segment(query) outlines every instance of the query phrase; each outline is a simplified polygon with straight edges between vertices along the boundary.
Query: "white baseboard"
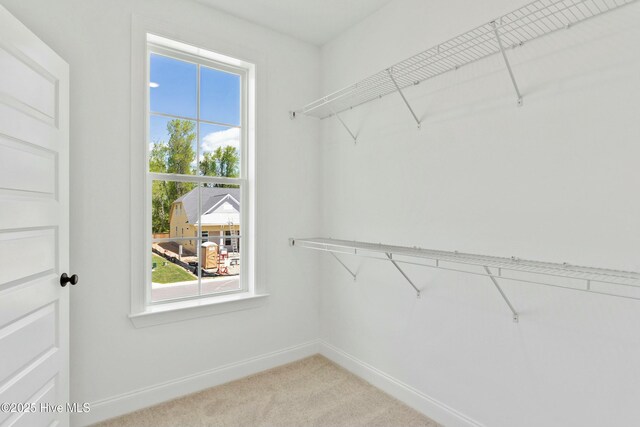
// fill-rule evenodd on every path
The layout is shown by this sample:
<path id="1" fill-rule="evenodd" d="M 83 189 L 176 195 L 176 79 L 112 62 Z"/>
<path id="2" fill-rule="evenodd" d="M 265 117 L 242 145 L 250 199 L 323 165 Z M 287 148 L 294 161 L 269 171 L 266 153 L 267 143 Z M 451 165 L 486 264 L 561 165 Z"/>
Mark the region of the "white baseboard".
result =
<path id="1" fill-rule="evenodd" d="M 320 352 L 320 343 L 318 339 L 306 343 L 229 364 L 210 370 L 158 384 L 90 403 L 90 412 L 80 414 L 72 414 L 72 426 L 85 426 L 154 405 L 211 387 L 235 380 L 316 354 Z"/>
<path id="2" fill-rule="evenodd" d="M 398 380 L 372 366 L 321 340 L 319 345 L 321 354 L 354 374 L 432 419 L 447 427 L 485 427 L 481 423 L 470 418 L 441 402 Z"/>
<path id="3" fill-rule="evenodd" d="M 80 427 L 88 425 L 154 405 L 208 388 L 235 380 L 319 353 L 406 404 L 435 420 L 447 427 L 484 427 L 484 425 L 429 396 L 339 349 L 323 341 L 316 340 L 229 364 L 213 369 L 93 402 L 90 404 L 91 412 L 72 414 L 72 425 Z"/>

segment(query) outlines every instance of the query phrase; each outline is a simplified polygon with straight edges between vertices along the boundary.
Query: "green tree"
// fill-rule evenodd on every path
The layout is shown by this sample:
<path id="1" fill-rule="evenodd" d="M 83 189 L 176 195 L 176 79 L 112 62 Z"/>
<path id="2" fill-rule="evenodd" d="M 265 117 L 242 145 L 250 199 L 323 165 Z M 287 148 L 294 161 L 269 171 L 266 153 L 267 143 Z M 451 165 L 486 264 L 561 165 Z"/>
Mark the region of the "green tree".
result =
<path id="1" fill-rule="evenodd" d="M 203 175 L 208 176 L 233 177 L 239 177 L 239 157 L 238 150 L 232 146 L 225 146 L 223 147 L 218 147 L 213 153 L 211 152 L 204 153 L 202 161 L 200 161 L 199 166 L 200 171 Z M 221 184 L 217 184 L 217 186 L 225 186 Z"/>
<path id="2" fill-rule="evenodd" d="M 165 233 L 169 232 L 169 223 L 170 205 L 171 205 L 167 196 L 166 182 L 162 181 L 153 181 L 152 188 L 152 227 L 153 233 Z"/>
<path id="3" fill-rule="evenodd" d="M 160 141 L 155 143 L 151 151 L 149 161 L 149 171 L 159 173 L 170 173 L 192 175 L 196 172 L 193 166 L 196 155 L 193 146 L 196 136 L 194 123 L 187 120 L 174 119 L 167 123 L 167 131 L 170 139 L 166 142 Z M 152 187 L 152 229 L 154 233 L 165 233 L 169 231 L 170 210 L 174 201 L 190 191 L 195 187 L 195 183 L 190 183 L 170 181 L 154 181 Z"/>
<path id="4" fill-rule="evenodd" d="M 195 128 L 195 123 L 187 120 L 173 119 L 167 125 L 167 130 L 170 137 L 167 146 L 166 167 L 167 173 L 193 175 L 195 171 L 192 166 L 196 155 L 193 146 L 196 137 Z M 192 183 L 171 181 L 167 183 L 167 196 L 171 203 L 190 191 L 196 186 Z"/>
<path id="5" fill-rule="evenodd" d="M 218 166 L 218 162 L 214 156 L 214 153 L 206 152 L 203 157 L 199 164 L 199 168 L 202 175 L 209 176 L 220 176 Z"/>

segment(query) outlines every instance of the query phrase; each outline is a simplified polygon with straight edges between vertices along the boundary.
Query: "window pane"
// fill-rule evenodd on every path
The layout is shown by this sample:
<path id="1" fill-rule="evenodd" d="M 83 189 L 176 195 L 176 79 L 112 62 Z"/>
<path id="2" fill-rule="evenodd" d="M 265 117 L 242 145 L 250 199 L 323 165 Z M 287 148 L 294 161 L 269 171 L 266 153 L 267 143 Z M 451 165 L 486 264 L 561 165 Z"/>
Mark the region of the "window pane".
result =
<path id="1" fill-rule="evenodd" d="M 150 96 L 150 105 L 151 111 L 191 118 L 195 118 L 197 113 L 197 65 L 156 54 L 150 54 L 150 80 L 149 84 Z"/>
<path id="2" fill-rule="evenodd" d="M 241 289 L 240 278 L 241 229 L 240 225 L 241 199 L 241 192 L 240 187 L 236 185 L 216 186 L 209 184 L 202 187 L 200 228 L 202 235 L 206 235 L 208 241 L 201 244 L 202 271 L 202 294 L 208 294 L 232 291 Z"/>
<path id="3" fill-rule="evenodd" d="M 189 240 L 178 239 L 171 241 L 152 242 L 151 301 L 155 301 L 190 297 L 199 295 L 198 276 L 193 272 L 197 272 L 197 263 L 199 251 L 199 246 L 196 240 Z"/>
<path id="4" fill-rule="evenodd" d="M 237 237 L 239 234 L 241 193 L 239 185 L 205 184 L 201 190 L 201 217 L 198 225 L 207 236 L 208 240 L 219 245 L 226 245 L 231 249 L 230 242 L 222 243 L 222 237 L 231 233 Z"/>
<path id="5" fill-rule="evenodd" d="M 200 125 L 200 148 L 199 175 L 226 177 L 240 177 L 240 138 L 241 130 L 238 128 L 213 125 L 202 123 Z"/>
<path id="6" fill-rule="evenodd" d="M 196 237 L 198 216 L 198 192 L 196 183 L 170 181 L 152 180 L 152 232 L 154 238 L 183 238 Z"/>
<path id="7" fill-rule="evenodd" d="M 240 237 L 235 237 L 231 239 L 236 241 L 235 245 L 238 248 L 236 252 L 226 250 L 220 250 L 217 256 L 217 265 L 213 268 L 206 269 L 201 272 L 202 282 L 201 286 L 203 295 L 225 292 L 241 290 L 240 277 Z M 216 249 L 224 248 L 224 246 L 211 246 L 201 248 L 203 261 L 205 254 L 209 254 L 210 259 L 212 258 L 210 254 Z M 221 241 L 216 238 L 216 242 Z"/>
<path id="8" fill-rule="evenodd" d="M 201 82 L 200 115 L 201 119 L 221 123 L 240 126 L 240 76 L 206 67 L 201 67 Z"/>
<path id="9" fill-rule="evenodd" d="M 149 172 L 175 175 L 166 179 L 151 179 L 150 186 L 152 211 L 151 216 L 152 251 L 147 261 L 151 263 L 149 295 L 152 303 L 241 291 L 247 288 L 241 279 L 240 186 L 208 182 L 181 182 L 177 175 L 194 175 L 183 179 L 192 180 L 205 176 L 239 178 L 241 170 L 241 146 L 243 119 L 243 72 L 229 72 L 203 65 L 195 58 L 196 65 L 186 55 L 183 60 L 154 53 L 149 55 L 149 140 L 144 142 L 149 146 Z"/>
<path id="10" fill-rule="evenodd" d="M 196 174 L 197 164 L 196 158 L 197 154 L 196 122 L 187 120 L 167 118 L 163 116 L 150 115 L 149 168 L 150 172 L 184 174 L 191 175 Z"/>

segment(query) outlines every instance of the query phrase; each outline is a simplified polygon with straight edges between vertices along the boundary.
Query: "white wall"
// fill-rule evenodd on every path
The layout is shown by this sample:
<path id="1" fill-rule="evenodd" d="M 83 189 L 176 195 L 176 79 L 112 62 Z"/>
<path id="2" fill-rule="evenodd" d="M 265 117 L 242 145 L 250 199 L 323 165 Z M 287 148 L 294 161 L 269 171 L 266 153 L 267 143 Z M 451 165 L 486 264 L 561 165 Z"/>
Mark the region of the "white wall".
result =
<path id="1" fill-rule="evenodd" d="M 318 49 L 188 1 L 0 0 L 3 4 L 71 64 L 71 270 L 81 276 L 81 284 L 72 291 L 72 401 L 101 401 L 314 340 L 319 335 L 329 344 L 487 426 L 584 426 L 637 424 L 640 374 L 639 302 L 508 282 L 502 284 L 521 314 L 520 324 L 511 323 L 508 310 L 489 281 L 471 276 L 413 268 L 406 269 L 425 291 L 420 301 L 390 264 L 345 259 L 360 272 L 356 283 L 332 260 L 286 247 L 286 237 L 317 235 L 610 267 L 640 270 L 638 257 L 640 203 L 637 194 L 640 123 L 638 55 L 640 3 L 509 53 L 526 102 L 518 109 L 500 57 L 493 57 L 417 87 L 406 93 L 425 123 L 419 132 L 398 97 L 391 96 L 345 114 L 344 119 L 360 133 L 355 147 L 337 121 L 323 121 L 318 142 L 318 124 L 311 120 L 288 121 L 287 111 L 317 97 L 320 80 L 325 91 L 337 89 L 515 7 L 511 0 L 395 1 L 323 48 L 321 59 Z M 267 60 L 267 95 L 259 106 L 265 114 L 260 137 L 261 219 L 269 249 L 260 260 L 271 296 L 263 308 L 136 330 L 129 321 L 129 190 L 130 116 L 130 19 L 132 13 L 172 22 L 263 52 Z"/>
<path id="2" fill-rule="evenodd" d="M 71 268 L 82 280 L 71 292 L 71 388 L 73 401 L 96 402 L 210 370 L 239 361 L 316 340 L 319 326 L 317 279 L 319 266 L 315 254 L 294 255 L 287 245 L 287 236 L 317 233 L 319 226 L 319 164 L 318 123 L 289 121 L 287 110 L 319 95 L 319 49 L 190 1 L 172 0 L 55 0 L 0 0 L 3 5 L 71 64 Z M 258 259 L 261 283 L 266 282 L 270 296 L 265 307 L 136 330 L 127 317 L 130 306 L 129 194 L 131 186 L 129 171 L 130 144 L 143 143 L 130 140 L 131 13 L 173 23 L 176 27 L 262 53 L 267 67 L 258 70 L 258 77 L 267 86 L 258 102 L 260 117 L 258 140 L 260 202 L 258 216 L 260 236 L 268 249 Z"/>
<path id="3" fill-rule="evenodd" d="M 322 125 L 323 235 L 340 238 L 560 262 L 640 271 L 640 200 L 638 196 L 640 145 L 640 54 L 640 4 L 635 4 L 509 52 L 525 101 L 519 109 L 503 62 L 498 55 L 407 90 L 408 98 L 424 122 L 419 132 L 399 96 L 391 96 L 345 113 L 343 119 L 359 133 L 357 146 L 336 120 L 324 120 Z M 343 258 L 359 272 L 357 283 L 329 256 L 323 258 L 321 297 L 321 338 L 332 346 L 486 426 L 627 426 L 640 424 L 640 333 L 640 302 L 506 281 L 502 285 L 521 314 L 520 323 L 512 324 L 509 311 L 489 279 L 442 271 L 406 267 L 409 274 L 425 291 L 419 301 L 408 284 L 389 263 Z M 322 48 L 323 93 L 333 91 L 517 7 L 525 1 L 424 0 L 397 0 Z"/>

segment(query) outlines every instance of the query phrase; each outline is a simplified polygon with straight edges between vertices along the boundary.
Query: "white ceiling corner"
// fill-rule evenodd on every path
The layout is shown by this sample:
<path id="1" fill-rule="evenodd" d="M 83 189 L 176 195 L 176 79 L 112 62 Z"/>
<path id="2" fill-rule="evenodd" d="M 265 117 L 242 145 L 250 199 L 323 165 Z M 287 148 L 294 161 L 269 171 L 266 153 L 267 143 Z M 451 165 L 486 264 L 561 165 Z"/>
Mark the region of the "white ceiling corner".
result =
<path id="1" fill-rule="evenodd" d="M 379 9 L 392 0 L 195 0 L 201 3 L 244 19 L 316 45 L 322 45 L 334 38 Z"/>

